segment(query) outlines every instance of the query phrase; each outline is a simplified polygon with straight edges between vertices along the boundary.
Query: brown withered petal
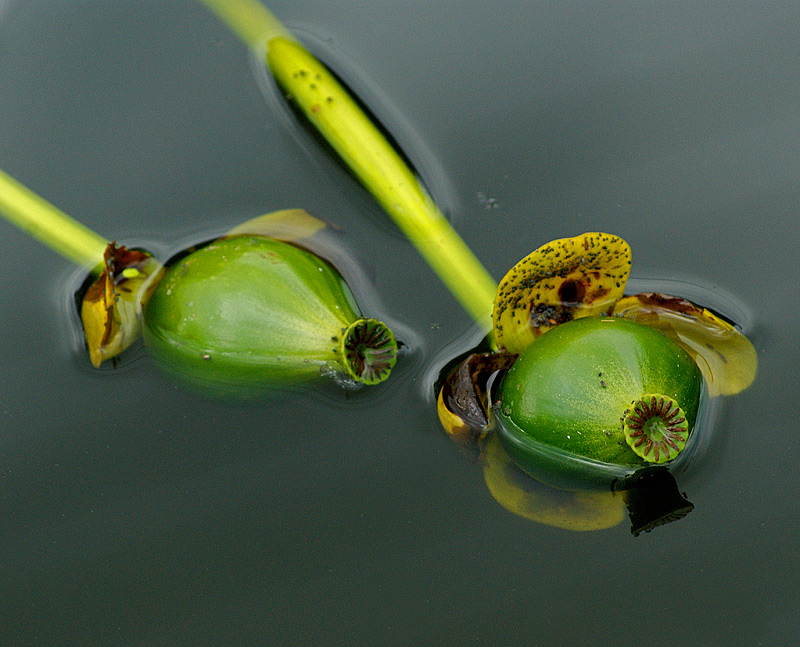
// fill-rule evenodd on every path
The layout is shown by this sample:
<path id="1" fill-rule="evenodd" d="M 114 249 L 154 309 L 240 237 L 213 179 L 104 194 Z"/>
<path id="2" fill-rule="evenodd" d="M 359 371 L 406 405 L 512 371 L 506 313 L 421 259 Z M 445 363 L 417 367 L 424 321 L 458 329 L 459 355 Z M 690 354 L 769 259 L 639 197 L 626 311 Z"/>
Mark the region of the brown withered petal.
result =
<path id="1" fill-rule="evenodd" d="M 498 371 L 510 368 L 517 356 L 506 352 L 495 353 L 475 353 L 468 355 L 446 379 L 441 387 L 438 398 L 438 408 L 440 421 L 451 438 L 466 441 L 473 441 L 482 437 L 489 423 L 487 385 L 489 378 Z"/>

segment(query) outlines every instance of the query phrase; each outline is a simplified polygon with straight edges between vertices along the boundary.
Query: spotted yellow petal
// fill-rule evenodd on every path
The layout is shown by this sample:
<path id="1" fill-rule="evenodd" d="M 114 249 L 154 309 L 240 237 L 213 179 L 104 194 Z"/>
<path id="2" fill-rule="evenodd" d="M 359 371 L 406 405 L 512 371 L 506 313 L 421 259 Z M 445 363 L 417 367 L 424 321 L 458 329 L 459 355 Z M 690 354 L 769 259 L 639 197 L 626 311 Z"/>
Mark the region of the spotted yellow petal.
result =
<path id="1" fill-rule="evenodd" d="M 704 376 L 710 396 L 733 395 L 747 388 L 755 379 L 758 364 L 757 353 L 748 338 L 733 326 L 710 311 L 681 298 L 657 293 L 642 293 L 621 299 L 614 307 L 613 314 L 640 322 L 660 330 L 680 344 L 696 361 Z"/>
<path id="2" fill-rule="evenodd" d="M 493 308 L 493 323 L 496 344 L 512 353 L 520 353 L 545 331 L 559 324 L 577 318 L 607 313 L 622 296 L 630 272 L 631 254 L 629 245 L 620 237 L 605 233 L 591 232 L 575 237 L 556 240 L 541 247 L 520 261 L 508 272 L 499 285 Z"/>
<path id="3" fill-rule="evenodd" d="M 492 436 L 487 443 L 484 455 L 484 478 L 493 497 L 505 508 L 518 516 L 546 525 L 574 531 L 586 531 L 607 529 L 617 525 L 625 518 L 625 503 L 622 497 L 609 491 L 562 491 L 540 483 L 517 468 L 506 454 L 497 436 Z"/>

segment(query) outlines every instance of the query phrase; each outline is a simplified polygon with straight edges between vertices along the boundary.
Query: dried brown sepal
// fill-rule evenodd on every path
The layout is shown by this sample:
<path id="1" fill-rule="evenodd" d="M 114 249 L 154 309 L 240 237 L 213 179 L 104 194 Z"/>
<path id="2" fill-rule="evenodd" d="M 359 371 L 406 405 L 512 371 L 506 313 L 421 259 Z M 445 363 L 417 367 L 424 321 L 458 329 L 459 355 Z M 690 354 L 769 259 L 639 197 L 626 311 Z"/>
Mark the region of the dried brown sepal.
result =
<path id="1" fill-rule="evenodd" d="M 163 272 L 162 265 L 148 253 L 138 250 L 130 250 L 111 241 L 104 252 L 104 269 L 98 278 L 89 288 L 84 296 L 81 307 L 81 315 L 86 343 L 92 365 L 98 368 L 103 361 L 116 356 L 132 344 L 141 335 L 141 311 Z"/>
<path id="2" fill-rule="evenodd" d="M 447 378 L 440 389 L 437 405 L 440 422 L 452 439 L 468 443 L 475 442 L 483 437 L 490 423 L 489 414 L 487 386 L 490 377 L 499 371 L 510 368 L 517 356 L 506 352 L 474 353 L 467 356 Z"/>

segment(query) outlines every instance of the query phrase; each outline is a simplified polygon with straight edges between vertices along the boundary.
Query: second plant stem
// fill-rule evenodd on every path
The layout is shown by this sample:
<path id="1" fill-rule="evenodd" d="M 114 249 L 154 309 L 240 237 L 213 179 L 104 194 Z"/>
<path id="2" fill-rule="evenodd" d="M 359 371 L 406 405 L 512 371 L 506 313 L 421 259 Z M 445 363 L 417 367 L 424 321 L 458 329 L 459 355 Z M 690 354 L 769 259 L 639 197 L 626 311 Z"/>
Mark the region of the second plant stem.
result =
<path id="1" fill-rule="evenodd" d="M 101 263 L 108 241 L 72 218 L 4 172 L 0 169 L 0 212 L 5 218 L 65 257 L 80 265 L 94 267 Z"/>
<path id="2" fill-rule="evenodd" d="M 256 0 L 200 0 L 219 15 L 250 48 L 256 49 L 266 44 L 266 62 L 276 81 L 302 111 L 313 126 L 328 142 L 407 236 L 473 319 L 486 329 L 491 328 L 491 311 L 497 287 L 494 280 L 438 208 L 412 171 L 378 128 L 328 69 L 292 37 L 280 21 Z"/>

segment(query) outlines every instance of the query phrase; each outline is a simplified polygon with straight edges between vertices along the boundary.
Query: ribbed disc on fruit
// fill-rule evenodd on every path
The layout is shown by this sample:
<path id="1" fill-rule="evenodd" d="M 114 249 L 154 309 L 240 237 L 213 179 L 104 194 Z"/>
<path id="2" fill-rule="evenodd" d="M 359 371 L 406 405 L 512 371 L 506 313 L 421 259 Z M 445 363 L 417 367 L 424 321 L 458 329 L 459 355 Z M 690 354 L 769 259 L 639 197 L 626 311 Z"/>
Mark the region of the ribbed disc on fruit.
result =
<path id="1" fill-rule="evenodd" d="M 391 329 L 382 322 L 374 319 L 367 319 L 361 318 L 352 323 L 344 332 L 340 341 L 340 356 L 346 372 L 349 376 L 358 382 L 369 385 L 380 383 L 388 377 L 397 360 L 397 344 Z"/>
<path id="2" fill-rule="evenodd" d="M 689 435 L 688 421 L 685 413 L 673 398 L 660 394 L 646 394 L 633 402 L 623 421 L 623 434 L 628 445 L 636 455 L 651 463 L 663 463 L 673 459 L 683 450 Z"/>

